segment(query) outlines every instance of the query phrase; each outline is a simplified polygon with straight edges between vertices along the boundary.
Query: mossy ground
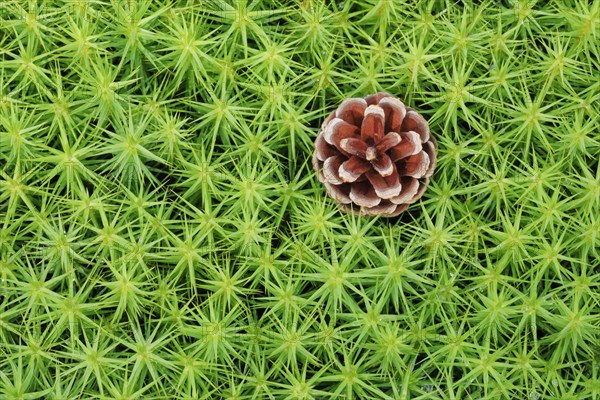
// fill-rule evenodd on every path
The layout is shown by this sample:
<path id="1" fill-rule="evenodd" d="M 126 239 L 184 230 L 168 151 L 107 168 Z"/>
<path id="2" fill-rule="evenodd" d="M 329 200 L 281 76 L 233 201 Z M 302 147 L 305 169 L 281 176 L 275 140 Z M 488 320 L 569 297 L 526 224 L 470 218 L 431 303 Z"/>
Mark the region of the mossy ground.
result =
<path id="1" fill-rule="evenodd" d="M 599 116 L 600 3 L 583 0 L 470 2 L 378 0 L 308 1 L 9 0 L 0 3 L 0 399 L 217 399 L 600 399 L 600 151 Z M 314 139 L 323 118 L 345 98 L 365 95 L 386 90 L 426 116 L 439 143 L 438 167 L 424 198 L 396 220 L 364 218 L 343 214 L 326 195 L 310 164 Z"/>

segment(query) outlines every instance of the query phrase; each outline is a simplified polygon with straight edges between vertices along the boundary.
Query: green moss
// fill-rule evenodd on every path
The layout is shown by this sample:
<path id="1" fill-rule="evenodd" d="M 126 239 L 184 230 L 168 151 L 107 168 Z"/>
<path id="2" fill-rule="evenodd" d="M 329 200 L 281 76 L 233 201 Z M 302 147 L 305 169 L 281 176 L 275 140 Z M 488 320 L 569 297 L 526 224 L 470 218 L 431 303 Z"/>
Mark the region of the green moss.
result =
<path id="1" fill-rule="evenodd" d="M 154 1 L 6 1 L 0 7 L 0 399 L 38 398 L 251 399 L 333 399 L 600 398 L 600 147 L 599 116 L 600 3 L 576 0 L 470 2 L 381 0 L 357 1 Z M 383 90 L 391 93 L 426 116 L 439 145 L 438 167 L 423 199 L 393 220 L 346 215 L 327 197 L 310 164 L 314 139 L 323 120 L 343 99 Z"/>

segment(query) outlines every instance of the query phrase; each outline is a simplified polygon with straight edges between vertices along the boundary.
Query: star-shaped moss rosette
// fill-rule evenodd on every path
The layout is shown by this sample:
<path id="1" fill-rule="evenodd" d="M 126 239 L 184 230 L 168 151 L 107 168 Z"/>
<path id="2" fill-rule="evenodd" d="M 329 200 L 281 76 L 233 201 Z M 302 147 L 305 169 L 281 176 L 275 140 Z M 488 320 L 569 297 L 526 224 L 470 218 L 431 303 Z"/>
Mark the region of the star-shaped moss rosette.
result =
<path id="1" fill-rule="evenodd" d="M 325 119 L 315 141 L 315 150 L 313 156 L 313 166 L 318 172 L 318 178 L 325 185 L 328 195 L 336 201 L 346 212 L 357 212 L 366 215 L 397 216 L 422 197 L 430 178 L 434 171 L 437 153 L 437 142 L 431 134 L 426 120 L 412 108 L 405 106 L 400 100 L 387 93 L 381 92 L 362 98 L 348 98 Z"/>

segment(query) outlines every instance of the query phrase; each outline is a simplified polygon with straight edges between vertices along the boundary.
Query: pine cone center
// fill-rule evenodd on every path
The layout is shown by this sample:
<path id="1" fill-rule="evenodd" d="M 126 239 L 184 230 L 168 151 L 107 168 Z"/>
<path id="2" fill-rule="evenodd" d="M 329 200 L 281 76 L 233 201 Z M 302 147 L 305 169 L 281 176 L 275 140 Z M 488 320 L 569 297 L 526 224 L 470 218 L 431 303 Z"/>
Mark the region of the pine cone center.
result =
<path id="1" fill-rule="evenodd" d="M 376 148 L 372 146 L 371 146 L 367 148 L 366 155 L 366 159 L 369 161 L 375 160 L 378 156 Z"/>
<path id="2" fill-rule="evenodd" d="M 319 180 L 325 184 L 328 194 L 349 211 L 355 211 L 354 205 L 363 213 L 370 215 L 394 216 L 405 210 L 412 203 L 422 196 L 426 185 L 434 169 L 437 152 L 437 143 L 430 133 L 426 121 L 415 111 L 387 93 L 379 93 L 363 98 L 353 98 L 345 100 L 325 121 L 317 137 L 313 159 L 314 168 L 319 171 Z"/>

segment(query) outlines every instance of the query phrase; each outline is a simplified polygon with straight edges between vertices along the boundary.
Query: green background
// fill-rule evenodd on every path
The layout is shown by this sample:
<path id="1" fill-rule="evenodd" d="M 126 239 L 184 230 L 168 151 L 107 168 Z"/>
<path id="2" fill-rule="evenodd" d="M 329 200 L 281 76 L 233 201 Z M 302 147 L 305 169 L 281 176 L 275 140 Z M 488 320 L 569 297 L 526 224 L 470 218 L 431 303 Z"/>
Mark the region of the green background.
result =
<path id="1" fill-rule="evenodd" d="M 599 100 L 600 3 L 584 1 L 488 1 L 478 2 L 374 0 L 330 2 L 308 1 L 12 1 L 0 4 L 0 399 L 62 398 L 67 399 L 351 399 L 600 399 L 600 167 Z M 396 219 L 368 218 L 344 214 L 328 199 L 311 166 L 314 139 L 324 118 L 347 97 L 360 97 L 379 91 L 389 92 L 424 115 L 439 144 L 438 166 L 424 197 Z"/>

